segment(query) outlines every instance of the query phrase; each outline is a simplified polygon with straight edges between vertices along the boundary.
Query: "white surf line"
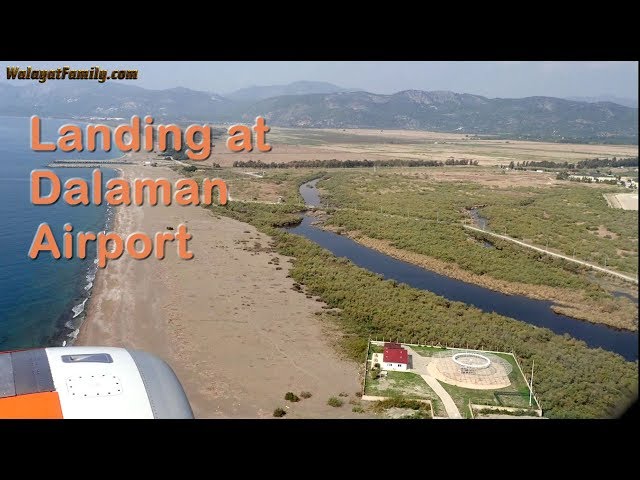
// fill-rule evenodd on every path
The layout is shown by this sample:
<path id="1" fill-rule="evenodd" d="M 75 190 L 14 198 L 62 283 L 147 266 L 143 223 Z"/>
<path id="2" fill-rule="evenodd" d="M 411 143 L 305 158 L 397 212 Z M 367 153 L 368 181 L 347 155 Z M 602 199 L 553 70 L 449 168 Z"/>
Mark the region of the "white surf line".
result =
<path id="1" fill-rule="evenodd" d="M 581 260 L 575 259 L 569 256 L 549 251 L 539 247 L 534 246 L 508 236 L 499 234 L 466 224 L 462 224 L 463 227 L 469 229 L 483 233 L 498 238 L 515 243 L 522 246 L 556 257 L 575 263 L 586 266 L 592 269 L 597 270 L 622 279 L 633 283 L 638 284 L 638 278 L 623 274 L 597 265 Z"/>

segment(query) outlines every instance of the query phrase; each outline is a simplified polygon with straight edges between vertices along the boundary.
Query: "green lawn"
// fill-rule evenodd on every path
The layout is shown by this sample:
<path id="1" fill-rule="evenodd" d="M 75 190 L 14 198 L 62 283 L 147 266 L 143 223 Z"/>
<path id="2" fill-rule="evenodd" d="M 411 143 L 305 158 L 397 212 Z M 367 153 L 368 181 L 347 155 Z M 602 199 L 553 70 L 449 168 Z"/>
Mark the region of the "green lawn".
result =
<path id="1" fill-rule="evenodd" d="M 529 391 L 526 380 L 521 374 L 515 359 L 510 353 L 491 353 L 509 362 L 512 368 L 509 378 L 511 385 L 502 389 L 490 390 L 482 390 L 468 389 L 439 382 L 451 396 L 465 418 L 471 418 L 468 406 L 470 401 L 475 404 L 528 408 Z M 407 387 L 409 379 L 402 377 L 398 377 L 394 374 L 407 375 L 401 372 L 389 372 L 392 379 L 400 378 L 392 389 L 387 389 L 387 393 L 377 395 L 391 396 L 402 395 L 401 391 L 409 391 Z M 444 348 L 427 346 L 412 346 L 411 348 L 422 356 L 429 357 L 436 353 L 448 350 Z M 532 408 L 538 408 L 534 398 Z M 424 382 L 421 377 L 415 375 L 420 380 Z M 375 384 L 372 388 L 380 388 Z M 416 379 L 410 380 L 417 383 Z"/>
<path id="2" fill-rule="evenodd" d="M 432 356 L 433 353 L 441 352 L 447 350 L 445 347 L 441 347 L 421 346 L 412 346 L 411 348 L 422 356 L 423 356 L 427 357 Z"/>
<path id="3" fill-rule="evenodd" d="M 385 377 L 374 380 L 367 374 L 367 381 L 365 391 L 366 395 L 413 399 L 428 399 L 432 401 L 434 409 L 436 415 L 446 416 L 446 412 L 439 398 L 435 393 L 422 378 L 421 376 L 411 372 L 401 372 L 389 371 Z"/>

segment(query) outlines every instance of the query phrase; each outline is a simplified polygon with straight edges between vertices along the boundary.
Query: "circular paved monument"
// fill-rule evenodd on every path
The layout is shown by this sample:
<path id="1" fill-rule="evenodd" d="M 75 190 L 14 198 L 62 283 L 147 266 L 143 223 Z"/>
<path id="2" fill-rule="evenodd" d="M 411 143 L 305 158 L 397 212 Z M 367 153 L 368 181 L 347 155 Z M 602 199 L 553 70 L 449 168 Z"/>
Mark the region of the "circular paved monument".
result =
<path id="1" fill-rule="evenodd" d="M 513 366 L 506 360 L 494 354 L 486 352 L 481 353 L 455 350 L 445 350 L 434 355 L 427 368 L 429 373 L 438 380 L 445 383 L 471 389 L 497 389 L 507 387 L 511 384 L 509 377 Z"/>
<path id="2" fill-rule="evenodd" d="M 476 353 L 468 352 L 463 352 L 452 355 L 452 360 L 463 369 L 470 373 L 476 370 L 487 368 L 491 365 L 491 361 L 487 356 Z"/>

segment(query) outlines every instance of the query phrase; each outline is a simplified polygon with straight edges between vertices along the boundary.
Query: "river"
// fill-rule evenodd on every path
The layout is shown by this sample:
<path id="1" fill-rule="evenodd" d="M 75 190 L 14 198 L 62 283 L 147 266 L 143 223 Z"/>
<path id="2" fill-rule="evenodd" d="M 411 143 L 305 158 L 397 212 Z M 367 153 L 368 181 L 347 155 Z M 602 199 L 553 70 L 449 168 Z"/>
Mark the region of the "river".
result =
<path id="1" fill-rule="evenodd" d="M 508 295 L 476 285 L 451 278 L 394 258 L 361 245 L 347 237 L 323 230 L 313 225 L 315 218 L 305 215 L 301 224 L 288 230 L 293 233 L 306 237 L 339 257 L 346 257 L 355 264 L 370 271 L 381 275 L 385 278 L 408 284 L 412 287 L 429 291 L 453 301 L 458 301 L 473 305 L 486 312 L 493 312 L 540 327 L 548 328 L 557 334 L 568 334 L 577 339 L 585 341 L 590 347 L 608 350 L 619 354 L 629 361 L 638 360 L 638 333 L 611 328 L 604 325 L 591 323 L 555 313 L 551 308 L 552 302 L 532 299 L 524 296 Z M 320 206 L 320 199 L 316 186 L 318 179 L 301 185 L 300 192 L 308 206 Z"/>

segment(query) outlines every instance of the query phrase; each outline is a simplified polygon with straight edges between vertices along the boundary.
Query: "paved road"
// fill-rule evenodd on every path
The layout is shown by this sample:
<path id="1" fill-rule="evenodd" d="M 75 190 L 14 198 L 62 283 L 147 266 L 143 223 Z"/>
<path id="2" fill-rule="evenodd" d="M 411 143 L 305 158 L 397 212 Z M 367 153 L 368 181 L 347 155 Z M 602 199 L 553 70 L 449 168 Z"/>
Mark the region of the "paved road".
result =
<path id="1" fill-rule="evenodd" d="M 454 418 L 460 419 L 462 417 L 459 411 L 452 398 L 440 384 L 437 379 L 429 375 L 421 374 L 421 376 L 440 398 L 444 406 L 446 411 L 449 418 Z"/>
<path id="2" fill-rule="evenodd" d="M 575 263 L 580 264 L 622 279 L 633 283 L 638 284 L 638 278 L 623 274 L 588 262 L 572 258 L 572 257 L 546 250 L 526 243 L 508 236 L 495 233 L 480 228 L 465 224 L 462 227 L 484 233 L 491 236 L 515 243 L 522 246 L 556 257 Z"/>

